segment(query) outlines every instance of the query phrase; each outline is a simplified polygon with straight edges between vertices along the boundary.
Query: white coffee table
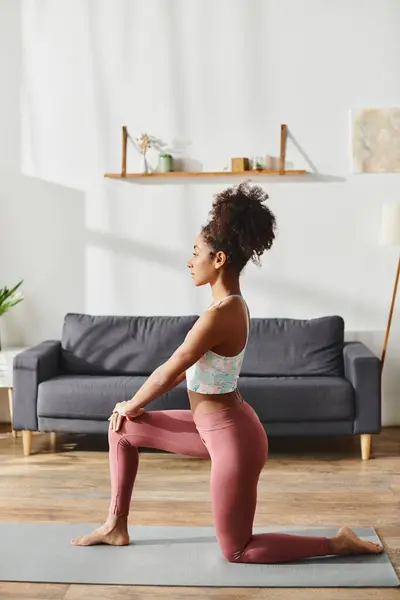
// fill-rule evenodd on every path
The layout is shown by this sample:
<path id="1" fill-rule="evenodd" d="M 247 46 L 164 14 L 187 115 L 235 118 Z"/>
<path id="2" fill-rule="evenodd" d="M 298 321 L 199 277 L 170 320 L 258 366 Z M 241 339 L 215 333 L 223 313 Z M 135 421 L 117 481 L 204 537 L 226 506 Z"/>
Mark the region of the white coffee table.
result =
<path id="1" fill-rule="evenodd" d="M 13 437 L 17 438 L 17 432 L 12 428 L 13 418 L 12 393 L 13 387 L 13 365 L 14 357 L 20 352 L 27 348 L 19 347 L 21 348 L 9 348 L 0 351 L 0 388 L 4 388 L 8 390 L 9 407 L 10 413 L 11 429 Z"/>

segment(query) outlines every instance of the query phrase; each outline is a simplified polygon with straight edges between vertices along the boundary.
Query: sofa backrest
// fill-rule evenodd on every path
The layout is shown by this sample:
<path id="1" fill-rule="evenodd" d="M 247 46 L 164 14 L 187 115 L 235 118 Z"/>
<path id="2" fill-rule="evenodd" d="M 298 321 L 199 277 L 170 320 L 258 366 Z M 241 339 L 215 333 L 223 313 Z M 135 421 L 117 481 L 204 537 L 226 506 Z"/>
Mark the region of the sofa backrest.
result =
<path id="1" fill-rule="evenodd" d="M 251 324 L 249 340 L 244 359 L 241 376 L 343 376 L 344 372 L 343 359 L 344 333 L 344 320 L 339 316 L 329 316 L 307 320 L 282 318 L 251 318 Z"/>
<path id="2" fill-rule="evenodd" d="M 69 313 L 65 316 L 62 334 L 62 361 L 65 372 L 80 374 L 111 374 L 148 375 L 172 355 L 196 321 L 199 316 L 95 316 L 84 314 Z M 252 318 L 248 345 L 245 354 L 241 376 L 343 376 L 344 320 L 337 315 L 306 320 L 281 318 Z"/>
<path id="3" fill-rule="evenodd" d="M 95 316 L 84 314 L 69 313 L 65 316 L 62 334 L 62 361 L 64 370 L 68 373 L 83 374 L 110 374 L 149 375 L 157 367 L 168 359 L 182 342 L 190 329 L 198 318 L 197 316 L 140 316 L 136 317 L 114 316 Z"/>

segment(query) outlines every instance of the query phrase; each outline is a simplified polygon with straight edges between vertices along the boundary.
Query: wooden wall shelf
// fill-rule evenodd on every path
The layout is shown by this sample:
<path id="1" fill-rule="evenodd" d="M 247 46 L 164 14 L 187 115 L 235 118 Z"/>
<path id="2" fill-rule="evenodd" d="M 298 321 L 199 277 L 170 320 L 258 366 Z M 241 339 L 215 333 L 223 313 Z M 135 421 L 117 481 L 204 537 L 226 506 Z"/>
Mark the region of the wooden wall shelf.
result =
<path id="1" fill-rule="evenodd" d="M 127 148 L 128 134 L 126 125 L 122 127 L 122 164 L 120 173 L 106 173 L 104 177 L 113 179 L 138 180 L 146 180 L 167 178 L 169 179 L 209 177 L 207 178 L 230 176 L 252 177 L 265 176 L 299 176 L 309 174 L 306 170 L 285 170 L 287 131 L 287 125 L 283 124 L 281 126 L 280 153 L 280 162 L 278 170 L 257 170 L 235 171 L 205 172 L 184 172 L 180 171 L 166 172 L 140 173 L 127 173 L 126 169 L 127 159 Z"/>
<path id="2" fill-rule="evenodd" d="M 172 178 L 191 178 L 208 177 L 231 176 L 238 176 L 238 175 L 247 177 L 260 176 L 270 176 L 303 175 L 308 172 L 304 170 L 286 170 L 282 173 L 276 170 L 248 170 L 244 171 L 202 172 L 165 172 L 143 173 L 127 173 L 123 175 L 120 173 L 106 173 L 103 177 L 114 179 L 149 179 Z"/>

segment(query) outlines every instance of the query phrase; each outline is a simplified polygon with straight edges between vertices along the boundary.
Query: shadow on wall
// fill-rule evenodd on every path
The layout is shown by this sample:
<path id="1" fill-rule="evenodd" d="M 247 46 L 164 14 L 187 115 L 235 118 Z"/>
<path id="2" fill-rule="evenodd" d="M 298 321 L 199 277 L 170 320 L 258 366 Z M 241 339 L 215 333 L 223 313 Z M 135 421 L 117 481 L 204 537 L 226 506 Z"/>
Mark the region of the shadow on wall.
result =
<path id="1" fill-rule="evenodd" d="M 306 182 L 304 183 L 314 182 L 312 183 L 325 182 L 334 183 L 345 182 L 346 178 L 342 176 L 338 176 L 320 173 L 315 165 L 309 156 L 295 137 L 289 127 L 287 131 L 287 136 L 288 144 L 292 143 L 304 160 L 310 173 L 304 176 L 296 178 L 296 180 Z"/>
<path id="2" fill-rule="evenodd" d="M 0 144 L 0 165 L 18 170 L 20 165 L 21 145 L 21 132 L 20 114 L 21 110 L 20 99 L 21 71 L 22 57 L 21 34 L 21 0 L 14 0 L 1 3 L 0 34 L 1 45 L 0 60 L 0 75 L 2 83 L 2 89 L 0 95 L 0 129 L 1 133 Z"/>
<path id="3" fill-rule="evenodd" d="M 86 254 L 89 247 L 101 248 L 111 260 L 108 285 L 113 287 L 112 293 L 117 296 L 126 295 L 125 305 L 129 307 L 129 298 L 143 279 L 143 271 L 135 283 L 135 273 L 126 273 L 124 258 L 143 260 L 159 270 L 165 268 L 161 281 L 154 282 L 154 289 L 163 288 L 168 277 L 182 274 L 182 284 L 175 294 L 183 294 L 184 298 L 177 298 L 176 310 L 180 311 L 179 306 L 192 306 L 195 312 L 201 311 L 203 304 L 203 291 L 196 290 L 190 281 L 186 281 L 187 272 L 186 263 L 190 255 L 197 219 L 194 210 L 194 202 L 188 201 L 189 190 L 181 185 L 175 199 L 176 223 L 175 232 L 183 239 L 175 248 L 168 245 L 168 234 L 162 239 L 156 234 L 154 239 L 142 240 L 118 235 L 118 222 L 114 221 L 117 212 L 127 207 L 116 202 L 118 194 L 107 194 L 106 200 L 110 213 L 109 229 L 106 233 L 87 228 L 85 222 L 85 194 L 81 191 L 8 172 L 0 175 L 0 195 L 2 205 L 6 207 L 0 223 L 1 280 L 10 285 L 21 278 L 25 281 L 23 287 L 27 299 L 3 318 L 2 328 L 4 345 L 30 343 L 42 339 L 60 336 L 60 330 L 65 313 L 92 311 L 87 295 L 88 285 L 94 297 L 101 292 L 96 280 L 90 280 Z M 345 290 L 334 291 L 321 289 L 318 285 L 295 285 L 268 273 L 266 278 L 258 278 L 244 273 L 244 288 L 253 291 L 259 299 L 265 297 L 268 288 L 273 290 L 274 304 L 296 294 L 300 316 L 312 305 L 316 316 L 316 308 L 321 307 L 321 315 L 330 311 L 341 316 L 362 314 L 373 323 L 382 323 L 383 314 L 373 305 L 361 306 L 356 295 L 346 294 Z M 95 264 L 96 278 L 108 278 L 102 264 Z M 105 307 L 115 304 L 104 302 Z M 273 314 L 272 316 L 298 316 Z M 159 304 L 159 295 L 154 301 Z"/>
<path id="4" fill-rule="evenodd" d="M 208 291 L 195 289 L 186 279 L 187 273 L 186 263 L 192 251 L 193 240 L 200 227 L 206 220 L 212 197 L 192 185 L 180 185 L 165 198 L 161 188 L 146 187 L 136 199 L 141 187 L 118 182 L 109 182 L 103 189 L 104 193 L 103 200 L 97 194 L 92 208 L 98 213 L 101 202 L 106 216 L 103 225 L 107 229 L 102 232 L 93 220 L 86 232 L 86 246 L 100 249 L 97 256 L 104 256 L 106 261 L 110 260 L 109 281 L 115 290 L 115 301 L 105 302 L 103 306 L 131 306 L 147 306 L 146 295 L 150 295 L 150 285 L 148 279 L 155 276 L 157 280 L 153 284 L 152 290 L 166 290 L 167 302 L 174 295 L 169 286 L 165 287 L 166 272 L 171 274 L 170 287 L 178 281 L 176 309 L 189 306 L 198 313 L 205 304 L 204 299 Z M 301 317 L 306 314 L 307 318 L 329 314 L 339 314 L 346 320 L 347 316 L 356 316 L 362 328 L 367 322 L 379 329 L 387 315 L 374 303 L 370 303 L 355 290 L 339 283 L 331 290 L 320 286 L 317 279 L 314 283 L 289 281 L 277 273 L 278 262 L 273 272 L 269 269 L 263 271 L 263 276 L 244 271 L 243 289 L 254 293 L 255 299 L 253 307 L 253 316 L 264 316 L 270 313 L 270 307 L 282 306 L 283 314 L 274 314 L 270 316 Z M 289 315 L 285 312 L 286 299 L 296 297 L 298 309 L 297 314 Z M 164 306 L 157 291 L 157 297 L 149 310 Z M 149 278 L 141 264 L 149 265 Z M 147 291 L 140 289 L 143 284 L 147 286 Z M 93 301 L 86 306 L 95 306 Z M 178 280 L 182 273 L 182 282 Z"/>
<path id="5" fill-rule="evenodd" d="M 21 0 L 5 2 L 1 7 L 0 34 L 2 49 L 0 56 L 0 68 L 1 78 L 8 83 L 0 95 L 0 207 L 0 285 L 11 285 L 21 279 L 25 279 L 22 288 L 26 299 L 0 319 L 3 347 L 14 345 L 27 345 L 49 337 L 60 337 L 60 319 L 67 308 L 84 306 L 84 277 L 83 242 L 84 220 L 84 195 L 81 191 L 50 183 L 21 174 L 21 99 L 23 66 L 22 23 L 23 12 Z"/>
<path id="6" fill-rule="evenodd" d="M 345 293 L 345 289 L 336 293 L 329 290 L 324 290 L 317 286 L 295 284 L 279 279 L 273 274 L 268 274 L 266 279 L 246 276 L 244 272 L 243 281 L 243 288 L 254 293 L 259 297 L 265 297 L 268 289 L 273 290 L 274 304 L 278 304 L 289 296 L 293 297 L 294 293 L 298 302 L 298 315 L 276 314 L 270 316 L 277 317 L 304 318 L 312 318 L 329 314 L 338 314 L 346 320 L 346 314 L 354 315 L 359 313 L 362 307 L 363 315 L 367 315 L 371 322 L 382 323 L 382 312 L 378 310 L 375 305 L 366 305 L 364 299 L 361 307 L 358 297 Z M 92 231 L 88 230 L 86 234 L 86 244 L 102 248 L 111 256 L 120 257 L 124 255 L 131 258 L 145 258 L 146 263 L 157 265 L 160 269 L 164 268 L 172 270 L 185 276 L 187 271 L 186 264 L 189 253 L 185 250 L 176 250 L 150 242 L 126 238 L 107 232 Z M 198 291 L 191 287 L 192 292 L 188 304 L 201 311 L 201 303 Z M 305 317 L 298 317 L 312 306 L 314 313 Z M 265 311 L 261 314 L 254 314 L 254 316 L 265 316 Z M 187 240 L 189 250 L 191 240 Z M 317 307 L 322 307 L 319 313 Z"/>
<path id="7" fill-rule="evenodd" d="M 145 257 L 146 261 L 168 267 L 178 271 L 183 271 L 189 254 L 182 251 L 172 250 L 167 247 L 132 239 L 124 238 L 109 232 L 104 232 L 87 230 L 86 235 L 86 242 L 91 245 L 104 247 L 109 250 L 114 254 L 125 254 L 134 257 Z"/>
<path id="8" fill-rule="evenodd" d="M 84 192 L 8 171 L 0 174 L 0 199 L 3 208 L 0 229 L 1 280 L 9 284 L 24 278 L 22 289 L 26 298 L 2 319 L 3 345 L 22 345 L 34 343 L 42 339 L 59 338 L 62 319 L 67 311 L 82 310 L 85 305 L 85 289 L 84 256 L 85 234 L 84 221 L 85 197 Z"/>
<path id="9" fill-rule="evenodd" d="M 159 195 L 150 194 L 139 202 L 133 202 L 113 186 L 108 188 L 102 201 L 106 219 L 98 225 L 107 227 L 103 230 L 96 228 L 94 222 L 86 229 L 85 236 L 86 251 L 91 258 L 86 263 L 87 286 L 91 295 L 85 297 L 88 312 L 126 314 L 187 314 L 186 307 L 191 306 L 190 313 L 198 312 L 202 308 L 201 296 L 195 288 L 190 278 L 187 262 L 192 253 L 194 237 L 197 233 L 197 226 L 192 202 L 188 198 L 190 193 L 185 186 L 180 186 L 170 204 Z M 99 260 L 103 260 L 102 275 L 100 279 Z M 92 292 L 97 288 L 97 298 Z"/>
<path id="10" fill-rule="evenodd" d="M 345 289 L 334 292 L 331 290 L 324 290 L 316 285 L 312 286 L 308 281 L 303 285 L 299 283 L 295 284 L 278 278 L 273 274 L 268 274 L 267 280 L 258 279 L 254 277 L 248 277 L 245 281 L 245 287 L 250 290 L 261 296 L 266 294 L 268 289 L 273 291 L 274 303 L 279 305 L 282 300 L 283 304 L 287 298 L 295 296 L 299 307 L 297 315 L 279 314 L 270 315 L 276 317 L 301 318 L 313 318 L 330 314 L 336 314 L 342 316 L 346 323 L 346 314 L 355 315 L 360 314 L 360 310 L 373 323 L 382 323 L 383 315 L 382 311 L 376 309 L 376 305 L 366 303 L 364 299 L 361 300 L 354 295 L 346 294 Z M 305 309 L 309 309 L 312 308 L 313 314 L 306 317 L 297 317 Z"/>

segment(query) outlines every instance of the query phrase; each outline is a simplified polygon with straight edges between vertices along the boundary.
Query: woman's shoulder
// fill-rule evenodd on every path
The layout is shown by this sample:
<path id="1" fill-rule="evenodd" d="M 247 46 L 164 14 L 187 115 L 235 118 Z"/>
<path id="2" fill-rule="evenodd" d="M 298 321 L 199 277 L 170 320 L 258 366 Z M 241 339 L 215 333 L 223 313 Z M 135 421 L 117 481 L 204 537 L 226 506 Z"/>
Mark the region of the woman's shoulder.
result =
<path id="1" fill-rule="evenodd" d="M 232 295 L 219 301 L 213 306 L 211 305 L 206 311 L 213 310 L 218 310 L 222 311 L 227 309 L 231 310 L 234 308 L 239 307 L 239 308 L 244 306 L 247 307 L 247 303 L 243 296 L 239 295 Z"/>
<path id="2" fill-rule="evenodd" d="M 243 297 L 236 296 L 232 296 L 221 301 L 211 308 L 207 309 L 206 313 L 214 312 L 216 316 L 220 319 L 226 320 L 231 323 L 232 319 L 241 318 L 242 315 L 247 313 L 248 317 L 250 318 L 249 310 L 246 302 Z"/>

